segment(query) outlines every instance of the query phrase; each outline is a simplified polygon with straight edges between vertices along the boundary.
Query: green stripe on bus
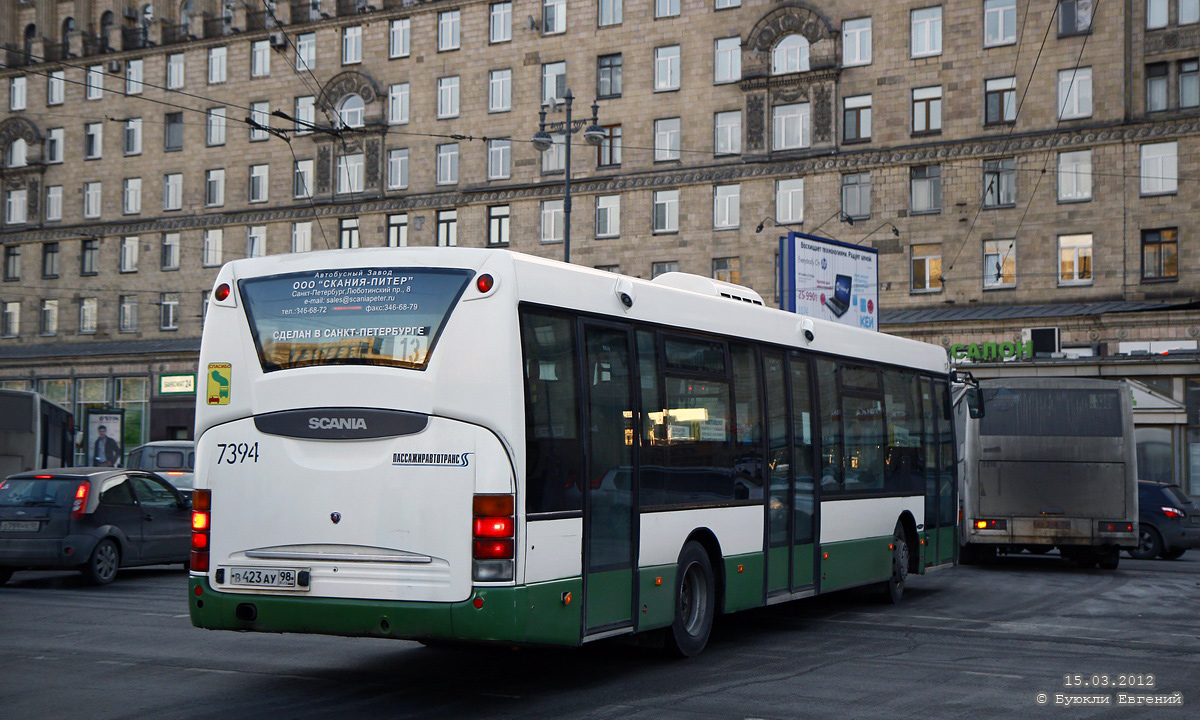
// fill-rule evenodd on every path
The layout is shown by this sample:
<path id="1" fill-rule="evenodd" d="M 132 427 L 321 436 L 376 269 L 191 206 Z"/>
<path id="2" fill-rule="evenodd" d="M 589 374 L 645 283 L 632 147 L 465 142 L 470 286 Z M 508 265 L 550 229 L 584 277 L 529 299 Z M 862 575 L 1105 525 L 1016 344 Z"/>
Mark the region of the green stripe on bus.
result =
<path id="1" fill-rule="evenodd" d="M 885 580 L 890 577 L 892 552 L 889 546 L 892 541 L 891 535 L 865 539 L 822 544 L 821 581 L 822 592 L 857 586 Z"/>
<path id="2" fill-rule="evenodd" d="M 631 569 L 623 569 L 611 571 L 589 573 L 587 579 L 587 624 L 589 629 L 620 622 L 629 622 L 631 615 L 632 593 L 633 580 Z"/>
<path id="3" fill-rule="evenodd" d="M 762 552 L 752 553 L 724 558 L 725 584 L 724 613 L 760 606 L 764 604 L 763 588 L 764 584 L 765 556 Z"/>
<path id="4" fill-rule="evenodd" d="M 793 577 L 792 581 L 794 587 L 802 587 L 813 584 L 814 579 L 813 574 L 814 547 L 812 543 L 795 546 L 793 552 Z"/>
<path id="5" fill-rule="evenodd" d="M 639 569 L 639 599 L 641 604 L 637 624 L 639 631 L 669 626 L 673 621 L 675 604 L 675 588 L 677 568 L 675 564 L 646 567 Z"/>

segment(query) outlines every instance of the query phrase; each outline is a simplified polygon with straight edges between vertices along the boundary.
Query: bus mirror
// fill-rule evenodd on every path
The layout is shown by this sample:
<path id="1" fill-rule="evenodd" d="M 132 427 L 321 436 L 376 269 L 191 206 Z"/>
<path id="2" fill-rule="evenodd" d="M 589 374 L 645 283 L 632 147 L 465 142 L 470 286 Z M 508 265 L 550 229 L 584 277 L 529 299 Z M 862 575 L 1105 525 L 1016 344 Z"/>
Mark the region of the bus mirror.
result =
<path id="1" fill-rule="evenodd" d="M 984 401 L 981 393 L 978 387 L 967 387 L 965 395 L 965 400 L 967 404 L 969 415 L 972 419 L 979 419 L 984 417 L 985 412 Z"/>

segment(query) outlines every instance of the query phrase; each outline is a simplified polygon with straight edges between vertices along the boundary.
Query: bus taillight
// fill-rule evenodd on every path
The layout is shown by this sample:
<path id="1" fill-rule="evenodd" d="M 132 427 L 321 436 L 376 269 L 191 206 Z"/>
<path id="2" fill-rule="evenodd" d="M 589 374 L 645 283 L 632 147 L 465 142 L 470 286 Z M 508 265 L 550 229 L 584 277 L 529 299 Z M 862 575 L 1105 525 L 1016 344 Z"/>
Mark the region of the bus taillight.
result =
<path id="1" fill-rule="evenodd" d="M 975 525 L 976 529 L 983 530 L 1007 530 L 1007 520 L 992 520 L 976 520 Z"/>
<path id="2" fill-rule="evenodd" d="M 88 495 L 90 488 L 90 482 L 84 481 L 77 486 L 72 506 L 71 517 L 77 519 L 83 516 L 86 507 Z"/>
<path id="3" fill-rule="evenodd" d="M 190 570 L 200 572 L 207 572 L 209 568 L 209 544 L 211 524 L 211 490 L 194 490 L 192 497 L 192 548 L 190 556 Z"/>
<path id="4" fill-rule="evenodd" d="M 513 495 L 481 495 L 474 495 L 473 508 L 473 576 L 476 581 L 503 581 L 512 580 L 515 554 L 515 500 Z"/>

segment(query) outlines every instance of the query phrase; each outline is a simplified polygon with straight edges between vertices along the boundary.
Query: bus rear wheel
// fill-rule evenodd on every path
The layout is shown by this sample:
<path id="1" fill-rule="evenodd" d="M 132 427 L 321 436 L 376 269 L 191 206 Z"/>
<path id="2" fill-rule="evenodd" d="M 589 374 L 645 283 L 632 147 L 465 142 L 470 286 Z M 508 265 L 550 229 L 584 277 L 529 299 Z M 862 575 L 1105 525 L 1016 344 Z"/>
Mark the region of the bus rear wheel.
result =
<path id="1" fill-rule="evenodd" d="M 690 540 L 684 546 L 680 554 L 677 571 L 675 617 L 667 636 L 669 648 L 680 657 L 693 657 L 703 650 L 708 641 L 715 612 L 715 586 L 713 570 L 707 553 L 699 543 Z"/>
<path id="2" fill-rule="evenodd" d="M 890 604 L 897 604 L 901 601 L 904 591 L 909 568 L 909 551 L 903 527 L 899 522 L 895 529 L 892 544 L 892 560 L 891 577 L 883 585 L 883 600 Z"/>

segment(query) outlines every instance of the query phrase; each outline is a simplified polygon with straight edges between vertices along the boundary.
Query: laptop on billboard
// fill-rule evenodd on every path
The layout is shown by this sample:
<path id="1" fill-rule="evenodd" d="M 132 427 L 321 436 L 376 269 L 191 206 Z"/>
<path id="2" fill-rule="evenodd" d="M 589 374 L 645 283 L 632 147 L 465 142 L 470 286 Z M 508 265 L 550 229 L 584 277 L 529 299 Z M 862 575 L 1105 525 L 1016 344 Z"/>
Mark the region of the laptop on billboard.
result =
<path id="1" fill-rule="evenodd" d="M 836 317 L 842 316 L 849 308 L 851 296 L 852 278 L 847 275 L 838 274 L 835 279 L 833 295 L 827 299 L 826 305 Z"/>

